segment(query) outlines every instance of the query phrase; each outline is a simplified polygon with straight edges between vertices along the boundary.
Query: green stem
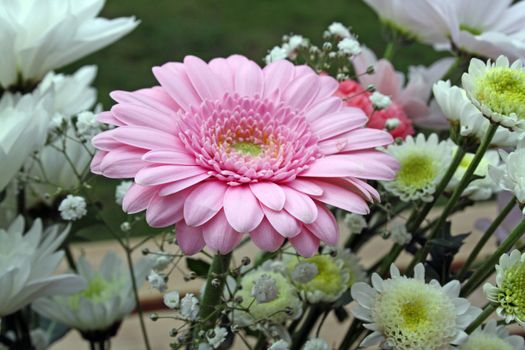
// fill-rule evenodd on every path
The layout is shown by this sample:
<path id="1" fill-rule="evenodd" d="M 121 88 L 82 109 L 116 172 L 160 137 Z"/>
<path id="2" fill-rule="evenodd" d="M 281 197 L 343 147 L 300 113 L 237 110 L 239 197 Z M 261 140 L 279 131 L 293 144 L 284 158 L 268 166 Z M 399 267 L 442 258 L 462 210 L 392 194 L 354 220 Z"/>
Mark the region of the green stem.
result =
<path id="1" fill-rule="evenodd" d="M 496 309 L 497 307 L 496 305 L 491 303 L 486 306 L 483 310 L 481 314 L 468 326 L 465 331 L 468 334 L 470 334 L 480 326 Z"/>
<path id="2" fill-rule="evenodd" d="M 498 127 L 498 124 L 490 124 L 489 128 L 482 141 L 474 157 L 466 171 L 446 205 L 441 215 L 435 225 L 422 249 L 417 252 L 407 270 L 412 270 L 418 263 L 425 259 L 430 250 L 432 245 L 432 241 L 437 235 L 453 210 L 461 195 L 470 182 L 475 171 L 483 158 Z"/>
<path id="3" fill-rule="evenodd" d="M 389 41 L 385 49 L 383 56 L 383 58 L 391 62 L 393 58 L 395 51 L 395 45 L 393 41 Z"/>
<path id="4" fill-rule="evenodd" d="M 132 284 L 133 292 L 136 304 L 136 309 L 139 317 L 140 325 L 145 345 L 146 350 L 151 350 L 151 348 L 144 320 L 144 314 L 141 306 L 140 301 L 138 290 L 138 285 L 137 283 L 130 250 L 129 247 L 125 247 L 126 256 L 128 265 L 128 270 L 129 268 Z"/>
<path id="5" fill-rule="evenodd" d="M 380 276 L 384 276 L 389 269 L 391 264 L 394 263 L 397 258 L 403 250 L 403 246 L 396 243 L 394 245 L 391 250 L 383 260 L 379 268 L 378 268 L 377 272 Z"/>
<path id="6" fill-rule="evenodd" d="M 467 274 L 470 267 L 475 260 L 478 256 L 480 252 L 487 242 L 493 235 L 496 230 L 508 215 L 514 207 L 516 203 L 515 197 L 513 197 L 495 219 L 488 228 L 474 248 L 471 252 L 458 274 L 457 278 L 460 282 L 464 280 Z"/>
<path id="7" fill-rule="evenodd" d="M 509 235 L 502 243 L 498 248 L 477 270 L 463 287 L 461 293 L 462 296 L 467 296 L 471 294 L 489 275 L 493 273 L 495 264 L 496 264 L 502 254 L 506 253 L 522 236 L 525 232 L 525 219 L 520 222 L 520 223 Z"/>
<path id="8" fill-rule="evenodd" d="M 323 310 L 319 305 L 313 305 L 310 310 L 304 321 L 301 327 L 298 331 L 293 334 L 292 338 L 292 342 L 290 350 L 299 350 L 304 344 L 307 340 L 308 336 L 315 325 L 321 314 Z"/>
<path id="9" fill-rule="evenodd" d="M 213 259 L 212 263 L 210 267 L 206 283 L 204 294 L 202 298 L 199 316 L 199 318 L 203 323 L 204 329 L 213 328 L 221 312 L 217 312 L 217 308 L 221 303 L 221 299 L 223 295 L 223 291 L 232 256 L 230 252 L 229 254 L 225 255 L 216 254 Z"/>

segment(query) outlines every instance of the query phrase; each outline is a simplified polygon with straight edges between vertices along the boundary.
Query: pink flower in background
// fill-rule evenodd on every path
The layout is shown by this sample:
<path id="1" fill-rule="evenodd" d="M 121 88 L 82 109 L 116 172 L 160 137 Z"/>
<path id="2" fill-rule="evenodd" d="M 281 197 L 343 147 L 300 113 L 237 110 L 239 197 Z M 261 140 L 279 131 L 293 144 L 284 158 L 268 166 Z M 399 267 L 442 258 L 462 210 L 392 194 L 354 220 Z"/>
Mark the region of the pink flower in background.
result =
<path id="1" fill-rule="evenodd" d="M 286 237 L 301 255 L 310 256 L 316 252 L 321 241 L 331 244 L 337 243 L 339 234 L 335 219 L 324 204 L 329 204 L 359 214 L 369 213 L 368 201 L 379 200 L 379 194 L 365 180 L 391 180 L 399 166 L 392 157 L 374 149 L 392 143 L 392 137 L 384 131 L 364 128 L 368 117 L 359 109 L 345 106 L 339 97 L 333 96 L 338 87 L 337 81 L 331 77 L 318 75 L 307 66 L 295 66 L 284 60 L 273 63 L 262 69 L 255 63 L 241 56 L 214 59 L 208 63 L 189 55 L 182 63 L 174 62 L 152 69 L 161 86 L 130 92 L 117 91 L 110 94 L 117 103 L 111 110 L 100 115 L 98 120 L 117 127 L 94 137 L 93 143 L 98 150 L 92 164 L 92 172 L 112 178 L 134 178 L 134 183 L 123 200 L 123 209 L 130 214 L 146 210 L 146 219 L 152 227 L 165 227 L 175 224 L 178 243 L 186 254 L 194 254 L 206 246 L 222 254 L 232 251 L 245 234 L 249 234 L 256 245 L 263 250 L 272 251 L 279 249 Z"/>
<path id="2" fill-rule="evenodd" d="M 387 59 L 382 59 L 378 60 L 376 56 L 370 49 L 363 47 L 362 53 L 353 59 L 354 68 L 359 78 L 359 83 L 365 87 L 373 85 L 377 91 L 390 97 L 395 104 L 402 108 L 404 112 L 412 121 L 416 125 L 421 127 L 432 128 L 448 129 L 449 125 L 447 120 L 436 105 L 435 106 L 429 105 L 433 84 L 444 76 L 453 63 L 454 59 L 450 58 L 441 59 L 429 67 L 419 66 L 409 67 L 408 81 L 405 85 L 405 76 L 401 73 L 395 70 L 394 66 Z M 370 65 L 374 67 L 374 74 L 365 74 Z"/>
<path id="3" fill-rule="evenodd" d="M 347 105 L 362 109 L 369 118 L 369 122 L 367 123 L 367 127 L 377 129 L 386 129 L 394 137 L 403 139 L 409 135 L 413 135 L 414 131 L 411 120 L 407 117 L 402 107 L 394 101 L 387 108 L 380 110 L 375 110 L 373 104 L 370 99 L 371 93 L 367 91 L 357 82 L 353 80 L 347 80 L 340 83 L 339 88 L 336 94 L 344 99 Z M 387 129 L 387 122 L 389 124 Z"/>

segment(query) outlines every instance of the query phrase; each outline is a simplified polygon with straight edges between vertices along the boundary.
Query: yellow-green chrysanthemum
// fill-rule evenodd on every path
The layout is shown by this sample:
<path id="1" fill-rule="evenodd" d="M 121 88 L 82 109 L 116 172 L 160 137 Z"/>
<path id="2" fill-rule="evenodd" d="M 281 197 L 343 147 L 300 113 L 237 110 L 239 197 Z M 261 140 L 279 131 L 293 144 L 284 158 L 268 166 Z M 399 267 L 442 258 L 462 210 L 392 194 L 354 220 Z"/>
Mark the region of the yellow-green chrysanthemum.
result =
<path id="1" fill-rule="evenodd" d="M 499 263 L 496 267 L 496 286 L 486 282 L 483 288 L 487 298 L 498 306 L 497 311 L 498 315 L 505 318 L 506 323 L 516 320 L 521 325 L 525 328 L 525 253 L 521 254 L 518 250 L 514 250 L 509 254 L 503 254 L 500 258 Z"/>
<path id="2" fill-rule="evenodd" d="M 426 284 L 424 277 L 424 268 L 422 264 L 418 264 L 415 268 L 415 278 L 409 278 L 400 275 L 399 271 L 393 264 L 390 271 L 391 279 L 383 280 L 377 273 L 372 276 L 372 287 L 365 283 L 359 282 L 352 287 L 352 296 L 357 303 L 352 312 L 355 317 L 366 322 L 365 327 L 373 331 L 360 345 L 365 347 L 374 345 L 381 342 L 388 348 L 400 350 L 437 350 L 460 344 L 466 339 L 465 327 L 479 315 L 481 309 L 472 307 L 467 299 L 459 298 L 460 285 L 458 281 L 451 281 L 442 287 L 435 279 Z"/>
<path id="3" fill-rule="evenodd" d="M 511 336 L 505 328 L 504 326 L 498 326 L 496 320 L 491 320 L 482 328 L 477 330 L 470 335 L 465 343 L 460 348 L 460 350 L 525 350 L 524 339 L 519 336 Z"/>
<path id="4" fill-rule="evenodd" d="M 463 74 L 462 81 L 465 91 L 476 107 L 478 107 L 485 117 L 496 123 L 513 130 L 518 129 L 525 130 L 525 68 L 520 60 L 515 61 L 511 66 L 506 56 L 499 56 L 495 62 L 490 61 L 484 62 L 475 58 L 471 60 L 468 72 Z"/>
<path id="5" fill-rule="evenodd" d="M 400 162 L 400 168 L 394 180 L 382 183 L 386 190 L 397 196 L 403 201 L 407 202 L 416 200 L 431 201 L 437 185 L 445 173 L 450 164 L 454 149 L 454 144 L 449 140 L 440 142 L 436 134 L 431 134 L 427 140 L 423 134 L 418 134 L 415 139 L 410 136 L 400 145 L 396 144 L 389 146 L 386 151 L 395 157 Z"/>

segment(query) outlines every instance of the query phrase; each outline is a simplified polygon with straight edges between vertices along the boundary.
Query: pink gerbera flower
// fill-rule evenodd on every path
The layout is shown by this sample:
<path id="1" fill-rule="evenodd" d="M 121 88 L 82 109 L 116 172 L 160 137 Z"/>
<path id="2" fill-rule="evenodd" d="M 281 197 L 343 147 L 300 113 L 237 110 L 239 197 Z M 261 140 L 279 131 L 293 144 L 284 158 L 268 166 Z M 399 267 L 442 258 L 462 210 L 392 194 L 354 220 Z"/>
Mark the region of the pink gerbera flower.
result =
<path id="1" fill-rule="evenodd" d="M 301 255 L 310 256 L 316 252 L 321 241 L 331 244 L 337 243 L 339 234 L 336 221 L 324 203 L 363 215 L 369 212 L 367 201 L 380 199 L 378 193 L 365 180 L 391 180 L 399 164 L 392 157 L 374 149 L 391 143 L 393 138 L 386 132 L 363 128 L 368 119 L 360 109 L 345 106 L 340 98 L 333 96 L 339 85 L 333 78 L 318 75 L 307 66 L 295 66 L 287 61 L 278 61 L 262 69 L 255 63 L 241 56 L 214 59 L 208 63 L 189 55 L 182 63 L 170 63 L 152 69 L 161 86 L 130 92 L 117 91 L 110 94 L 118 103 L 111 110 L 100 115 L 98 120 L 117 127 L 95 137 L 92 142 L 98 150 L 92 164 L 92 172 L 113 178 L 134 178 L 134 183 L 123 200 L 123 209 L 130 214 L 146 210 L 146 219 L 152 227 L 176 226 L 176 239 L 185 254 L 194 254 L 206 246 L 222 254 L 230 252 L 239 242 L 244 234 L 249 234 L 256 245 L 263 250 L 272 251 L 279 249 L 286 237 Z"/>

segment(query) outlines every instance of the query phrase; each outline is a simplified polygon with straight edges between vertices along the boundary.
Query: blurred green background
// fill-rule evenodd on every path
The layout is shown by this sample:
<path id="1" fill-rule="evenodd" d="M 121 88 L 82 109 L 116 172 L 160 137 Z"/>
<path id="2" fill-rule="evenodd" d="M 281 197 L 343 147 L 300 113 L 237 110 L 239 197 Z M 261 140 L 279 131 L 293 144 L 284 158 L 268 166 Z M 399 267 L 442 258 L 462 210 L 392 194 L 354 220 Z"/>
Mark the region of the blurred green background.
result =
<path id="1" fill-rule="evenodd" d="M 115 89 L 132 90 L 156 84 L 151 73 L 151 67 L 170 61 L 180 60 L 186 55 L 191 54 L 206 59 L 238 53 L 243 54 L 259 62 L 273 46 L 280 44 L 282 35 L 291 33 L 304 35 L 319 45 L 322 41 L 322 33 L 331 22 L 338 21 L 350 27 L 358 35 L 360 40 L 379 54 L 383 52 L 385 42 L 381 34 L 382 30 L 375 14 L 360 0 L 158 0 L 108 0 L 102 15 L 109 18 L 134 15 L 141 20 L 141 24 L 129 35 L 111 46 L 75 64 L 66 70 L 71 71 L 85 64 L 95 64 L 99 66 L 98 80 L 94 83 L 99 92 L 99 99 L 107 109 L 111 104 L 108 93 Z M 409 63 L 430 64 L 435 58 L 435 53 L 429 48 L 417 45 L 396 49 L 395 64 L 400 70 L 404 70 Z"/>

